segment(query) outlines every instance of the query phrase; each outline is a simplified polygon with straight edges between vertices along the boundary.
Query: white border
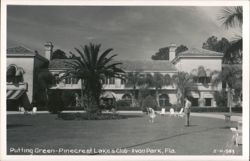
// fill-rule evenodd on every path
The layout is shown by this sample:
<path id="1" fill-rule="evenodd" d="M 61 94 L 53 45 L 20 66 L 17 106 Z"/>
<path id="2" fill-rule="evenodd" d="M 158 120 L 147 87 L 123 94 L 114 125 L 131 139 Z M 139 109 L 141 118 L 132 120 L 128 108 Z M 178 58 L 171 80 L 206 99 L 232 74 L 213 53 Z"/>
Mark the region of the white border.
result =
<path id="1" fill-rule="evenodd" d="M 130 0 L 132 1 L 116 0 L 112 1 L 80 0 L 71 0 L 73 1 L 62 0 L 2 0 L 1 5 L 1 83 L 1 104 L 0 108 L 1 112 L 1 123 L 1 131 L 0 160 L 9 160 L 7 161 L 24 160 L 28 161 L 33 160 L 45 160 L 49 159 L 62 160 L 73 160 L 71 161 L 80 160 L 130 160 L 128 161 L 137 160 L 146 160 L 150 161 L 161 160 L 184 160 L 188 161 L 199 160 L 203 161 L 207 160 L 212 161 L 216 160 L 227 161 L 249 161 L 249 52 L 249 1 L 247 0 L 232 1 L 228 0 L 220 1 L 188 1 L 190 0 L 182 1 L 181 0 L 175 1 L 160 0 L 156 1 L 148 0 L 142 1 Z M 130 6 L 232 6 L 243 5 L 243 54 L 243 100 L 243 156 L 204 156 L 206 155 L 198 156 L 191 155 L 189 156 L 63 156 L 7 156 L 6 153 L 6 94 L 6 84 L 3 82 L 6 82 L 6 39 L 7 41 L 6 32 L 6 11 L 7 5 L 66 5 L 73 6 L 77 5 L 90 6 L 123 6 L 121 5 Z"/>

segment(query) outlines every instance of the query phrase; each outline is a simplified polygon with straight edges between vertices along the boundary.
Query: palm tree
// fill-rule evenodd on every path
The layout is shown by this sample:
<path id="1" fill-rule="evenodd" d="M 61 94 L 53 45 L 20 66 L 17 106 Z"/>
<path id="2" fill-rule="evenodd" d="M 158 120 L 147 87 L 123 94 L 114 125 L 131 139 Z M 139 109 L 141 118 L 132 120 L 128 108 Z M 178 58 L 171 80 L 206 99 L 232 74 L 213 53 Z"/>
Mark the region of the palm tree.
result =
<path id="1" fill-rule="evenodd" d="M 184 100 L 185 96 L 187 96 L 190 91 L 191 93 L 191 90 L 195 90 L 194 87 L 193 79 L 192 75 L 189 74 L 185 72 L 177 72 L 179 73 L 175 74 L 172 76 L 173 82 L 175 85 L 177 89 L 177 96 L 178 100 L 181 104 L 181 106 L 184 106 Z"/>
<path id="2" fill-rule="evenodd" d="M 89 45 L 85 45 L 84 47 L 81 47 L 82 51 L 80 49 L 76 48 L 75 47 L 76 52 L 81 56 L 72 60 L 75 60 L 72 62 L 68 62 L 68 63 L 71 67 L 71 69 L 67 70 L 66 75 L 72 75 L 77 78 L 81 79 L 82 95 L 84 92 L 87 98 L 87 110 L 92 111 L 99 110 L 100 100 L 100 96 L 102 92 L 102 80 L 106 78 L 117 78 L 124 79 L 124 71 L 118 67 L 118 66 L 122 64 L 123 63 L 113 61 L 113 58 L 118 55 L 113 55 L 109 56 L 110 52 L 114 49 L 108 49 L 99 55 L 101 46 L 99 43 L 98 45 L 90 43 Z M 71 54 L 73 55 L 72 51 Z"/>
<path id="3" fill-rule="evenodd" d="M 132 107 L 135 107 L 136 105 L 136 95 L 137 87 L 142 84 L 142 78 L 140 77 L 140 73 L 138 72 L 129 72 L 126 76 L 126 83 L 125 85 L 129 87 L 133 86 L 132 87 L 132 92 L 133 90 L 132 99 Z"/>
<path id="4" fill-rule="evenodd" d="M 236 6 L 238 7 L 225 7 L 222 11 L 222 13 L 219 19 L 225 27 L 226 29 L 231 28 L 235 28 L 237 27 L 241 29 L 243 21 L 243 10 L 241 6 Z M 230 46 L 227 50 L 225 54 L 224 58 L 230 62 L 231 62 L 236 58 L 241 58 L 242 52 L 242 38 L 241 36 L 237 36 L 234 41 L 232 41 Z"/>
<path id="5" fill-rule="evenodd" d="M 231 66 L 233 65 L 226 65 L 228 66 L 224 66 L 221 72 L 217 71 L 213 71 L 211 75 L 212 75 L 212 85 L 214 86 L 218 86 L 218 84 L 223 83 L 221 82 L 225 83 L 228 91 L 227 92 L 227 105 L 229 108 L 230 114 L 232 111 L 232 104 L 233 96 L 236 96 L 241 97 L 242 85 L 242 70 L 240 66 L 235 66 L 237 65 Z M 235 92 L 236 90 L 236 94 Z"/>
<path id="6" fill-rule="evenodd" d="M 148 80 L 145 82 L 148 82 L 148 86 L 151 87 L 155 88 L 155 99 L 157 103 L 158 108 L 160 106 L 159 99 L 159 90 L 161 90 L 164 85 L 169 85 L 170 83 L 170 82 L 167 76 L 165 77 L 160 73 L 154 73 L 153 77 L 151 74 L 147 74 L 146 80 Z"/>

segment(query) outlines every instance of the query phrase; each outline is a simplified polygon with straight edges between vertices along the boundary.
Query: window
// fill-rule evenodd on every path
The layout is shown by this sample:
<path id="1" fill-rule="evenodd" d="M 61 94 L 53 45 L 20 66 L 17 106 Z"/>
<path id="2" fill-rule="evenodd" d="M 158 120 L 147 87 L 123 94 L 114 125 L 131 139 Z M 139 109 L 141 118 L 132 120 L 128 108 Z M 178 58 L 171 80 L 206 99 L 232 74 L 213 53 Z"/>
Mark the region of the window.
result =
<path id="1" fill-rule="evenodd" d="M 7 82 L 17 83 L 25 81 L 23 79 L 23 74 L 25 73 L 23 69 L 24 68 L 13 66 L 15 65 L 11 65 L 7 70 Z"/>
<path id="2" fill-rule="evenodd" d="M 211 83 L 211 77 L 197 77 L 197 76 L 193 78 L 193 82 L 196 83 Z"/>
<path id="3" fill-rule="evenodd" d="M 168 106 L 169 104 L 169 99 L 168 95 L 164 94 L 163 94 L 159 96 L 159 102 L 160 106 Z"/>
<path id="4" fill-rule="evenodd" d="M 212 105 L 211 101 L 212 103 L 212 98 L 205 98 L 205 106 L 211 106 Z"/>
<path id="5" fill-rule="evenodd" d="M 126 80 L 122 79 L 121 78 L 121 83 L 123 86 L 126 82 Z"/>
<path id="6" fill-rule="evenodd" d="M 132 98 L 130 94 L 125 94 L 122 96 L 122 100 L 126 101 L 127 102 L 131 105 L 132 103 Z"/>
<path id="7" fill-rule="evenodd" d="M 116 78 L 113 77 L 109 78 L 109 84 L 115 84 L 115 79 Z"/>
<path id="8" fill-rule="evenodd" d="M 71 84 L 71 78 L 65 78 L 65 84 Z"/>
<path id="9" fill-rule="evenodd" d="M 55 80 L 55 84 L 59 84 L 60 80 L 59 78 L 59 74 L 55 74 L 54 76 Z"/>
<path id="10" fill-rule="evenodd" d="M 76 78 L 72 78 L 72 84 L 78 84 L 78 79 Z"/>
<path id="11" fill-rule="evenodd" d="M 192 104 L 192 106 L 198 106 L 199 105 L 198 100 L 198 98 L 192 98 L 192 102 L 191 100 Z"/>
<path id="12" fill-rule="evenodd" d="M 14 66 L 10 66 L 7 71 L 7 82 L 14 82 L 15 77 L 16 73 L 16 68 Z"/>

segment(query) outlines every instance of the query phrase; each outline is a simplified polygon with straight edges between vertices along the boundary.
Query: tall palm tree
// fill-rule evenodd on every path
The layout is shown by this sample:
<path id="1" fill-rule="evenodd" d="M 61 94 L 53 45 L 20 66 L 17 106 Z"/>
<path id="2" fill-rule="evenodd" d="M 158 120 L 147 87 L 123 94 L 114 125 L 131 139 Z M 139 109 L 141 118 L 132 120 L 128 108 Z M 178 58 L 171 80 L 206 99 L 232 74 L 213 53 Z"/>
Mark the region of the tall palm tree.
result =
<path id="1" fill-rule="evenodd" d="M 132 87 L 133 94 L 132 95 L 132 107 L 135 107 L 136 105 L 136 95 L 137 87 L 142 84 L 142 78 L 140 77 L 140 73 L 138 72 L 129 72 L 126 76 L 126 83 L 125 85 L 129 87 Z"/>
<path id="2" fill-rule="evenodd" d="M 243 21 L 243 9 L 241 6 L 238 6 L 234 7 L 226 7 L 223 9 L 221 14 L 219 18 L 226 29 L 233 28 L 239 28 L 241 29 Z M 241 36 L 237 36 L 234 41 L 232 41 L 230 46 L 227 50 L 224 57 L 227 60 L 232 61 L 237 57 L 241 58 L 242 52 L 242 38 Z"/>
<path id="3" fill-rule="evenodd" d="M 98 110 L 100 103 L 100 97 L 102 90 L 102 80 L 105 78 L 117 78 L 124 79 L 124 74 L 125 72 L 118 66 L 122 64 L 123 63 L 118 62 L 114 62 L 113 58 L 118 55 L 113 55 L 109 56 L 110 52 L 114 49 L 108 49 L 103 52 L 104 53 L 99 54 L 100 52 L 101 45 L 99 44 L 94 44 L 90 43 L 89 45 L 85 45 L 83 48 L 81 45 L 82 52 L 79 48 L 75 48 L 76 52 L 81 56 L 77 58 L 75 58 L 73 62 L 68 62 L 68 63 L 71 67 L 71 69 L 67 70 L 66 75 L 70 74 L 77 78 L 81 79 L 82 94 L 85 93 L 87 97 L 88 110 L 92 111 L 94 110 Z M 71 54 L 73 54 L 72 51 Z"/>
<path id="4" fill-rule="evenodd" d="M 146 79 L 147 77 L 148 86 L 151 87 L 155 88 L 155 99 L 158 107 L 160 106 L 159 101 L 159 90 L 162 89 L 162 88 L 165 84 L 166 83 L 165 78 L 161 73 L 154 73 L 153 77 L 151 74 L 147 74 Z"/>
<path id="5" fill-rule="evenodd" d="M 172 76 L 173 82 L 175 85 L 177 89 L 177 97 L 179 101 L 181 104 L 181 106 L 184 106 L 184 100 L 185 96 L 187 96 L 190 91 L 191 93 L 191 90 L 195 90 L 194 88 L 194 84 L 192 75 L 189 74 L 185 72 L 179 72 L 177 73 Z"/>
<path id="6" fill-rule="evenodd" d="M 242 70 L 240 66 L 235 66 L 237 65 L 231 66 L 233 65 L 229 65 L 223 67 L 222 71 L 213 71 L 211 75 L 212 75 L 212 85 L 214 86 L 218 86 L 218 84 L 222 83 L 222 82 L 226 84 L 228 92 L 227 93 L 227 105 L 229 108 L 230 114 L 232 111 L 232 105 L 233 97 L 236 96 L 241 97 L 242 85 Z M 236 94 L 235 92 L 236 90 Z"/>

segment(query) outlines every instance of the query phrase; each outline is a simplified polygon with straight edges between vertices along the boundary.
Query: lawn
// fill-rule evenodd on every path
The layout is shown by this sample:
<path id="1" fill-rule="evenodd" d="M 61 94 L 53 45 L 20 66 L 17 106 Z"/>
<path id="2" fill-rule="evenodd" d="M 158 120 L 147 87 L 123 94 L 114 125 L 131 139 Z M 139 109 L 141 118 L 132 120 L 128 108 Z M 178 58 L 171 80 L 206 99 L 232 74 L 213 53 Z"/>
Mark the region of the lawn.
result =
<path id="1" fill-rule="evenodd" d="M 227 154 L 242 155 L 242 147 L 233 145 L 232 138 L 232 132 L 227 128 L 228 124 L 223 120 L 213 118 L 191 117 L 191 127 L 185 127 L 183 118 L 160 116 L 156 117 L 155 123 L 149 123 L 148 116 L 141 114 L 130 114 L 126 119 L 114 120 L 75 120 L 69 121 L 58 119 L 57 115 L 47 114 L 39 114 L 35 115 L 7 115 L 7 154 L 32 154 L 36 155 L 63 154 L 96 154 L 103 155 L 105 154 L 138 155 L 222 155 Z M 237 126 L 233 122 L 230 126 Z"/>

